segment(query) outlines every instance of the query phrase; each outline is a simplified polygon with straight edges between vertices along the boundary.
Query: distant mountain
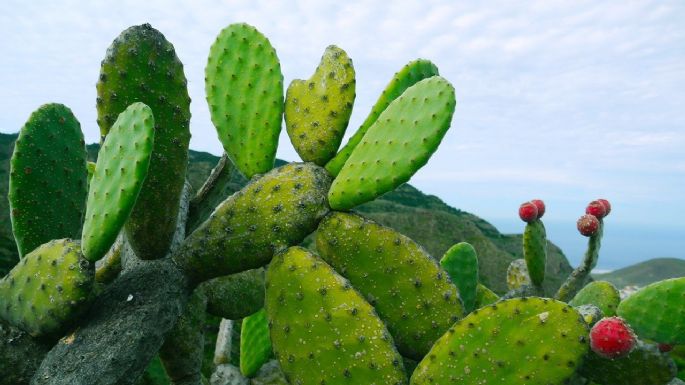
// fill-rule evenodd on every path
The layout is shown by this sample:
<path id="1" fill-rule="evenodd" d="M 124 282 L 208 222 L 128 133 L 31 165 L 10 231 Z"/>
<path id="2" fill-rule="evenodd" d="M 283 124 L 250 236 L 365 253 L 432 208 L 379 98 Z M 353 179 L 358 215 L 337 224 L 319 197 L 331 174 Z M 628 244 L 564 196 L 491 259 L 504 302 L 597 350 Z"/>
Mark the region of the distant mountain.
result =
<path id="1" fill-rule="evenodd" d="M 358 207 L 357 211 L 385 225 L 392 227 L 418 242 L 434 257 L 439 259 L 448 248 L 457 242 L 466 241 L 474 245 L 479 255 L 480 279 L 487 286 L 500 293 L 506 291 L 506 269 L 511 261 L 522 256 L 521 235 L 508 235 L 500 233 L 495 227 L 475 215 L 450 207 L 437 197 L 424 194 L 412 186 L 405 184 L 393 192 L 389 193 L 378 199 Z M 9 162 L 16 135 L 0 134 L 0 216 L 0 276 L 4 275 L 15 263 L 17 256 L 16 248 L 12 236 L 7 197 Z M 572 269 L 562 251 L 555 244 L 549 243 L 546 289 L 549 294 L 558 287 Z M 188 174 L 188 180 L 195 189 L 199 188 L 217 162 L 219 158 L 210 154 L 191 150 Z M 246 183 L 246 179 L 236 173 L 232 179 L 232 189 L 237 190 Z M 94 159 L 97 153 L 98 145 L 88 145 L 89 158 Z M 313 238 L 309 237 L 304 243 L 311 248 Z"/>
<path id="2" fill-rule="evenodd" d="M 604 274 L 593 274 L 593 279 L 608 281 L 615 285 L 618 289 L 628 286 L 637 286 L 641 287 L 660 280 L 685 276 L 685 260 L 673 258 L 659 258 L 646 261 Z"/>

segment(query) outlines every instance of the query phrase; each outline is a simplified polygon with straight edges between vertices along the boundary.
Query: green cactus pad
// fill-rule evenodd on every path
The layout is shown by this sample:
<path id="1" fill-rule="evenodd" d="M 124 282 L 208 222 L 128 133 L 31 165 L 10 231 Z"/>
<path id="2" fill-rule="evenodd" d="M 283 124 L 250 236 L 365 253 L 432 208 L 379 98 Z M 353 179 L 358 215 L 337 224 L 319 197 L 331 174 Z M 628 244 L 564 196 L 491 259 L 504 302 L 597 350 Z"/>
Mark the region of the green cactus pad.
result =
<path id="1" fill-rule="evenodd" d="M 211 47 L 205 71 L 205 89 L 212 122 L 216 128 L 224 149 L 235 165 L 249 179 L 254 175 L 267 172 L 273 167 L 277 148 L 284 106 L 283 97 L 283 77 L 276 52 L 267 38 L 252 26 L 242 23 L 230 25 L 221 31 Z"/>
<path id="2" fill-rule="evenodd" d="M 196 229 L 185 241 L 173 257 L 193 282 L 198 283 L 208 279 L 259 267 L 266 265 L 277 250 L 300 242 L 315 229 L 319 221 L 329 211 L 326 199 L 326 193 L 330 185 L 330 177 L 324 169 L 311 163 L 303 164 L 294 163 L 277 168 L 253 181 L 219 205 L 209 219 Z"/>
<path id="3" fill-rule="evenodd" d="M 414 372 L 411 381 L 411 385 L 436 384 L 520 384 L 535 385 L 560 384 L 572 375 L 588 350 L 588 327 L 577 312 L 566 304 L 554 300 L 531 297 L 504 300 L 475 311 L 455 324 L 433 347 Z"/>
<path id="4" fill-rule="evenodd" d="M 452 281 L 458 288 L 460 297 L 463 302 L 465 310 L 468 313 L 475 309 L 477 296 L 478 274 L 478 260 L 476 252 L 472 245 L 465 242 L 461 242 L 451 247 L 443 256 L 440 261 L 440 264 L 449 275 Z"/>
<path id="5" fill-rule="evenodd" d="M 500 299 L 498 295 L 491 290 L 485 286 L 479 283 L 477 286 L 476 297 L 476 304 L 475 306 L 477 309 L 496 302 Z"/>
<path id="6" fill-rule="evenodd" d="M 338 210 L 348 210 L 360 204 L 370 201 L 408 181 L 413 174 L 425 164 L 437 148 L 450 125 L 456 102 L 453 86 L 439 75 L 416 83 L 390 104 L 370 128 L 359 144 L 354 150 L 334 181 L 328 196 L 331 208 Z"/>
<path id="7" fill-rule="evenodd" d="M 577 306 L 589 304 L 597 306 L 601 310 L 605 317 L 612 317 L 616 315 L 616 310 L 621 300 L 619 291 L 610 283 L 605 281 L 595 281 L 590 283 L 580 290 L 570 302 L 568 303 L 573 306 Z"/>
<path id="8" fill-rule="evenodd" d="M 69 108 L 60 104 L 47 104 L 34 111 L 20 132 L 15 144 L 14 151 L 10 162 L 9 199 L 12 228 L 20 256 L 24 256 L 39 246 L 54 239 L 79 237 L 85 207 L 87 188 L 86 152 L 83 135 L 79 123 Z"/>
<path id="9" fill-rule="evenodd" d="M 207 307 L 207 312 L 215 316 L 231 320 L 237 320 L 249 316 L 264 307 L 264 269 L 260 268 L 215 278 L 202 283 L 197 290 L 204 292 L 208 300 Z"/>
<path id="10" fill-rule="evenodd" d="M 82 314 L 89 304 L 94 280 L 94 266 L 82 256 L 79 244 L 67 239 L 52 241 L 40 246 L 30 253 L 0 281 L 0 316 L 10 323 L 34 336 L 56 336 Z"/>
<path id="11" fill-rule="evenodd" d="M 355 97 L 355 72 L 351 60 L 343 50 L 333 45 L 326 48 L 320 63 L 312 77 L 306 80 L 297 79 L 292 81 L 286 93 L 285 112 L 285 121 L 288 134 L 295 149 L 303 160 L 323 166 L 335 155 L 341 142 L 349 121 Z"/>
<path id="12" fill-rule="evenodd" d="M 266 307 L 269 320 L 274 353 L 290 383 L 304 385 L 372 384 L 379 385 L 389 385 L 406 384 L 407 380 L 403 369 L 401 357 L 394 348 L 392 338 L 372 307 L 351 286 L 349 282 L 339 275 L 325 262 L 301 247 L 293 247 L 275 257 L 268 270 L 266 281 Z"/>
<path id="13" fill-rule="evenodd" d="M 456 288 L 445 271 L 415 242 L 399 233 L 355 214 L 334 212 L 323 219 L 317 231 L 317 249 L 323 259 L 349 280 L 355 288 L 361 292 L 374 307 L 387 326 L 401 354 L 410 358 L 421 359 L 428 351 L 434 342 L 456 321 L 463 316 L 464 310 Z"/>
<path id="14" fill-rule="evenodd" d="M 545 276 L 545 271 L 547 255 L 547 248 L 546 231 L 543 222 L 538 219 L 526 224 L 523 236 L 523 252 L 529 276 L 532 283 L 537 286 L 541 286 Z"/>
<path id="15" fill-rule="evenodd" d="M 87 183 L 89 186 L 95 171 L 96 163 L 88 161 L 87 164 Z"/>
<path id="16" fill-rule="evenodd" d="M 268 361 L 272 354 L 272 346 L 269 333 L 269 329 L 266 311 L 262 308 L 260 311 L 243 319 L 242 323 L 240 341 L 240 369 L 242 374 L 247 377 L 254 377 L 259 369 Z"/>
<path id="17" fill-rule="evenodd" d="M 82 239 L 82 250 L 87 259 L 94 262 L 100 259 L 111 247 L 133 208 L 147 174 L 154 142 L 154 117 L 149 107 L 142 103 L 134 103 L 121 113 L 109 132 L 99 152 L 96 168 L 89 190 Z"/>
<path id="18" fill-rule="evenodd" d="M 135 102 L 145 103 L 153 111 L 155 124 L 154 145 L 147 176 L 129 219 L 125 226 L 129 241 L 137 256 L 142 259 L 162 258 L 167 254 L 176 228 L 180 199 L 184 185 L 188 156 L 190 108 L 190 100 L 182 64 L 177 57 L 173 46 L 161 33 L 147 24 L 127 28 L 111 44 L 102 63 L 97 88 L 97 100 L 98 122 L 103 138 L 107 135 L 121 112 Z"/>
<path id="19" fill-rule="evenodd" d="M 430 77 L 439 75 L 438 69 L 432 62 L 422 59 L 418 59 L 407 64 L 398 72 L 393 77 L 382 93 L 365 120 L 341 151 L 332 159 L 325 166 L 331 175 L 336 176 L 340 171 L 345 163 L 368 130 L 376 121 L 382 112 L 398 97 L 408 88 L 420 81 Z"/>
<path id="20" fill-rule="evenodd" d="M 582 376 L 597 383 L 615 385 L 665 385 L 676 375 L 676 367 L 674 363 L 667 355 L 660 352 L 655 345 L 638 342 L 638 344 L 627 356 L 611 360 L 599 356 L 593 352 L 589 353 L 579 371 Z"/>
<path id="21" fill-rule="evenodd" d="M 532 284 L 529 276 L 525 260 L 523 259 L 517 259 L 512 261 L 508 267 L 507 272 L 507 286 L 509 290 L 515 290 L 520 288 L 523 286 Z"/>
<path id="22" fill-rule="evenodd" d="M 628 322 L 636 333 L 642 338 L 652 340 L 660 343 L 677 344 L 685 344 L 685 277 L 660 281 L 652 284 L 631 295 L 620 303 L 617 310 L 617 314 Z"/>

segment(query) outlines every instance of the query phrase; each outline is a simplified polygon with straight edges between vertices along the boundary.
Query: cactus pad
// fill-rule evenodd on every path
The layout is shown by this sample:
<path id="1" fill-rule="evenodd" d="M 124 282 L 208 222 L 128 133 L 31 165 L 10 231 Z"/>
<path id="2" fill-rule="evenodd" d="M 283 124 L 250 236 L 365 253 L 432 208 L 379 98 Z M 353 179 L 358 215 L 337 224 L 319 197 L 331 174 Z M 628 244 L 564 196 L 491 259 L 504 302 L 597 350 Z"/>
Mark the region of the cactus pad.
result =
<path id="1" fill-rule="evenodd" d="M 570 302 L 568 303 L 573 306 L 578 306 L 590 304 L 596 306 L 601 310 L 605 317 L 612 317 L 616 315 L 616 309 L 620 301 L 621 301 L 619 292 L 611 283 L 604 281 L 595 281 L 590 283 L 580 290 Z"/>
<path id="2" fill-rule="evenodd" d="M 409 88 L 386 108 L 356 147 L 334 181 L 329 194 L 330 207 L 337 210 L 347 210 L 374 199 L 408 181 L 412 175 L 426 163 L 438 146 L 450 125 L 456 102 L 452 85 L 441 77 L 437 76 L 421 81 Z"/>
<path id="3" fill-rule="evenodd" d="M 163 258 L 168 251 L 176 228 L 180 199 L 184 185 L 188 156 L 190 108 L 190 100 L 182 64 L 177 57 L 173 46 L 161 33 L 147 24 L 127 28 L 111 44 L 102 63 L 97 88 L 97 100 L 98 122 L 103 138 L 107 135 L 121 112 L 135 102 L 145 103 L 153 111 L 155 127 L 154 146 L 147 176 L 129 219 L 125 226 L 129 241 L 137 256 L 143 259 Z"/>
<path id="4" fill-rule="evenodd" d="M 270 338 L 266 310 L 262 309 L 260 311 L 243 319 L 242 323 L 240 341 L 240 369 L 242 374 L 247 377 L 254 377 L 259 369 L 265 364 L 272 354 L 272 346 Z"/>
<path id="5" fill-rule="evenodd" d="M 70 240 L 64 239 L 52 241 L 40 246 L 30 253 L 0 281 L 0 316 L 12 324 L 34 336 L 55 336 L 62 332 L 78 317 L 83 313 L 89 303 L 94 280 L 94 266 L 82 256 L 79 244 Z"/>
<path id="6" fill-rule="evenodd" d="M 24 256 L 39 246 L 51 240 L 65 238 L 77 238 L 80 232 L 86 200 L 87 186 L 86 152 L 83 135 L 79 123 L 69 108 L 60 104 L 47 104 L 34 111 L 19 133 L 10 163 L 9 199 L 12 227 L 20 256 Z"/>
<path id="7" fill-rule="evenodd" d="M 414 372 L 411 381 L 411 385 L 436 384 L 526 384 L 537 385 L 560 384 L 572 375 L 588 350 L 588 328 L 578 313 L 566 304 L 552 300 L 532 297 L 504 300 L 477 310 L 455 324 L 433 347 Z"/>
<path id="8" fill-rule="evenodd" d="M 267 272 L 266 307 L 268 315 L 274 352 L 290 383 L 305 385 L 329 385 L 348 384 L 391 385 L 406 384 L 406 377 L 402 365 L 402 359 L 393 346 L 392 338 L 372 307 L 351 286 L 349 282 L 339 275 L 326 263 L 303 248 L 293 247 L 275 257 Z"/>
<path id="9" fill-rule="evenodd" d="M 485 286 L 479 283 L 477 286 L 476 295 L 476 303 L 475 308 L 477 309 L 496 302 L 500 299 L 498 295 L 491 290 Z"/>
<path id="10" fill-rule="evenodd" d="M 393 77 L 382 93 L 365 120 L 341 151 L 332 159 L 326 165 L 326 169 L 334 176 L 338 175 L 343 166 L 370 127 L 374 124 L 380 115 L 388 106 L 393 101 L 402 94 L 405 90 L 421 80 L 434 76 L 440 75 L 437 68 L 430 60 L 418 59 L 407 64 L 398 72 Z"/>
<path id="11" fill-rule="evenodd" d="M 677 344 L 685 344 L 685 276 L 661 281 L 651 284 L 635 293 L 621 302 L 618 307 L 617 314 L 626 320 L 641 338 L 653 340 L 660 343 Z"/>
<path id="12" fill-rule="evenodd" d="M 440 261 L 440 265 L 445 269 L 452 281 L 458 288 L 460 297 L 463 302 L 465 310 L 468 313 L 475 309 L 477 295 L 478 275 L 478 260 L 476 252 L 472 245 L 465 242 L 461 242 L 451 247 L 444 255 Z"/>
<path id="13" fill-rule="evenodd" d="M 676 368 L 674 363 L 667 355 L 660 352 L 655 345 L 640 343 L 625 357 L 613 359 L 604 358 L 592 352 L 587 357 L 578 372 L 588 379 L 600 384 L 623 385 L 664 385 L 676 375 Z"/>
<path id="14" fill-rule="evenodd" d="M 147 174 L 154 141 L 154 118 L 149 107 L 142 103 L 134 103 L 121 113 L 107 135 L 99 153 L 96 168 L 89 190 L 82 240 L 83 253 L 88 260 L 96 261 L 106 254 L 112 245 L 132 210 Z"/>
<path id="15" fill-rule="evenodd" d="M 545 276 L 545 271 L 547 255 L 547 248 L 546 231 L 543 222 L 539 218 L 526 224 L 523 236 L 523 252 L 529 276 L 532 283 L 537 286 L 541 286 Z"/>
<path id="16" fill-rule="evenodd" d="M 322 221 L 317 232 L 317 248 L 323 259 L 350 281 L 376 309 L 379 315 L 388 326 L 400 353 L 411 358 L 420 359 L 426 354 L 434 342 L 456 321 L 463 316 L 464 310 L 456 288 L 445 271 L 415 242 L 399 233 L 355 214 L 333 212 Z"/>
<path id="17" fill-rule="evenodd" d="M 249 316 L 264 307 L 264 269 L 260 268 L 229 275 L 223 276 L 209 280 L 201 284 L 198 288 L 206 294 L 208 300 L 207 307 L 207 312 L 211 314 L 225 319 L 234 320 L 240 319 Z"/>
<path id="18" fill-rule="evenodd" d="M 205 91 L 212 121 L 216 128 L 224 149 L 235 165 L 249 179 L 254 175 L 267 172 L 273 167 L 277 148 L 284 106 L 283 101 L 283 77 L 276 52 L 267 38 L 252 26 L 242 23 L 230 25 L 221 31 L 211 47 L 205 71 Z"/>
<path id="19" fill-rule="evenodd" d="M 256 179 L 219 205 L 209 219 L 196 229 L 184 242 L 173 258 L 194 282 L 199 283 L 207 279 L 261 267 L 269 262 L 277 249 L 299 243 L 316 228 L 319 221 L 329 210 L 326 199 L 326 193 L 330 185 L 330 177 L 324 169 L 310 163 L 306 164 L 293 163 L 278 168 Z"/>
<path id="20" fill-rule="evenodd" d="M 312 77 L 306 80 L 293 80 L 287 90 L 285 106 L 285 119 L 287 131 L 292 143 L 302 160 L 324 166 L 336 153 L 347 127 L 355 98 L 355 72 L 351 60 L 343 50 L 335 46 L 328 46 L 325 51 L 320 63 Z"/>

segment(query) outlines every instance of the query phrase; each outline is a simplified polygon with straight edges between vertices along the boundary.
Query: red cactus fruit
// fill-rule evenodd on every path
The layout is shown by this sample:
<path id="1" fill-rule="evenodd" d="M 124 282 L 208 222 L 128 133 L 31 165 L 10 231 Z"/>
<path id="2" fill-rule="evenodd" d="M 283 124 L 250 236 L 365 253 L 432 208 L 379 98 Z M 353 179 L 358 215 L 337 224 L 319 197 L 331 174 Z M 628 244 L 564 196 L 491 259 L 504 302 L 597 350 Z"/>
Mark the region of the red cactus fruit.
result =
<path id="1" fill-rule="evenodd" d="M 658 349 L 663 353 L 670 352 L 673 348 L 674 346 L 670 344 L 660 343 L 658 345 Z"/>
<path id="2" fill-rule="evenodd" d="M 611 205 L 609 201 L 605 199 L 596 199 L 605 206 L 606 212 L 605 216 L 608 216 L 611 211 Z"/>
<path id="3" fill-rule="evenodd" d="M 598 200 L 593 200 L 595 201 L 590 202 L 586 208 L 586 214 L 590 214 L 594 216 L 598 219 L 601 219 L 607 215 L 608 213 L 604 204 Z"/>
<path id="4" fill-rule="evenodd" d="M 536 206 L 537 210 L 537 219 L 540 219 L 544 214 L 546 209 L 545 204 L 542 200 L 538 199 L 535 199 L 530 201 L 532 203 Z"/>
<path id="5" fill-rule="evenodd" d="M 592 236 L 596 234 L 598 230 L 600 225 L 599 221 L 595 216 L 590 214 L 582 215 L 577 222 L 577 227 L 580 233 L 585 236 Z"/>
<path id="6" fill-rule="evenodd" d="M 625 356 L 633 349 L 636 343 L 636 337 L 629 325 L 621 317 L 609 317 L 601 320 L 594 325 L 590 332 L 590 342 L 592 350 L 597 354 L 608 359 L 613 359 Z"/>
<path id="7" fill-rule="evenodd" d="M 538 218 L 538 210 L 536 205 L 530 202 L 526 202 L 520 205 L 519 211 L 519 215 L 521 219 L 525 222 L 530 223 Z"/>

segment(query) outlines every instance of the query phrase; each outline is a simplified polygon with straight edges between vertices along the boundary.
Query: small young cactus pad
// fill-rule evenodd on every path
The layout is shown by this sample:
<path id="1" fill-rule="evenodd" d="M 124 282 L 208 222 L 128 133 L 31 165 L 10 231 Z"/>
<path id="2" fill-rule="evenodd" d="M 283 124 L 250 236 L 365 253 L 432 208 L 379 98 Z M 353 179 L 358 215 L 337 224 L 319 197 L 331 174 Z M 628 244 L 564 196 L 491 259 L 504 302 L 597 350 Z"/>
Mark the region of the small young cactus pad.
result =
<path id="1" fill-rule="evenodd" d="M 70 238 L 77 238 L 80 232 L 84 213 L 87 190 L 87 176 L 85 143 L 79 123 L 69 108 L 60 104 L 47 104 L 34 111 L 19 133 L 10 164 L 9 199 L 12 228 L 20 256 L 24 256 L 39 246 L 53 239 Z"/>
<path id="2" fill-rule="evenodd" d="M 423 80 L 410 87 L 386 108 L 357 145 L 334 181 L 328 196 L 331 208 L 338 210 L 347 210 L 374 199 L 408 181 L 428 160 L 435 151 L 450 126 L 456 103 L 454 89 L 451 84 L 442 77 L 436 76 Z"/>
<path id="3" fill-rule="evenodd" d="M 477 310 L 455 324 L 433 347 L 414 372 L 411 379 L 411 385 L 438 384 L 532 384 L 537 385 L 558 384 L 570 377 L 588 351 L 587 326 L 578 313 L 568 305 L 554 300 L 531 297 L 504 300 Z"/>
<path id="4" fill-rule="evenodd" d="M 461 242 L 451 247 L 443 256 L 440 261 L 440 265 L 449 275 L 452 281 L 457 287 L 467 313 L 472 312 L 475 308 L 477 296 L 478 274 L 479 274 L 477 254 L 473 246 L 465 242 Z"/>
<path id="5" fill-rule="evenodd" d="M 121 113 L 107 135 L 99 153 L 96 168 L 90 185 L 82 238 L 83 253 L 87 259 L 94 262 L 105 255 L 114 242 L 134 206 L 147 174 L 154 142 L 154 117 L 149 107 L 142 103 L 134 103 Z"/>
<path id="6" fill-rule="evenodd" d="M 235 165 L 249 179 L 256 174 L 265 173 L 273 167 L 277 148 L 284 106 L 283 97 L 283 77 L 276 52 L 267 38 L 252 26 L 242 23 L 230 24 L 222 30 L 211 47 L 205 71 L 205 91 L 212 121 L 216 128 L 224 149 Z"/>
<path id="7" fill-rule="evenodd" d="M 545 276 L 545 272 L 547 257 L 547 247 L 546 230 L 543 223 L 540 219 L 536 219 L 527 223 L 523 235 L 523 252 L 529 276 L 532 283 L 538 286 L 542 285 Z"/>
<path id="8" fill-rule="evenodd" d="M 593 281 L 580 290 L 576 295 L 569 303 L 570 305 L 575 306 L 590 304 L 597 306 L 603 312 L 604 316 L 609 317 L 616 315 L 616 310 L 620 300 L 620 292 L 611 283 L 604 281 Z"/>
<path id="9" fill-rule="evenodd" d="M 242 374 L 247 377 L 254 377 L 262 366 L 272 356 L 272 346 L 270 338 L 266 310 L 262 309 L 261 310 L 243 319 L 242 324 L 240 338 L 240 369 Z"/>
<path id="10" fill-rule="evenodd" d="M 305 162 L 313 162 L 318 165 L 323 166 L 335 155 L 347 127 L 355 98 L 355 74 L 352 61 L 343 50 L 335 46 L 328 46 L 325 51 L 320 63 L 312 77 L 306 80 L 294 79 L 287 90 L 285 106 L 285 119 L 287 132 L 296 151 Z"/>
<path id="11" fill-rule="evenodd" d="M 457 289 L 446 272 L 416 243 L 402 234 L 355 214 L 334 212 L 323 219 L 317 231 L 317 249 L 323 259 L 350 281 L 354 287 L 366 297 L 386 324 L 396 343 L 400 353 L 411 358 L 420 359 L 426 354 L 434 342 L 456 321 L 463 316 L 464 311 Z"/>
<path id="12" fill-rule="evenodd" d="M 319 221 L 329 210 L 326 199 L 326 193 L 330 185 L 330 177 L 324 169 L 310 163 L 302 164 L 292 163 L 275 169 L 253 181 L 219 205 L 209 219 L 196 229 L 184 242 L 172 257 L 195 284 L 208 279 L 259 267 L 267 264 L 278 249 L 299 243 L 316 228 Z"/>
<path id="13" fill-rule="evenodd" d="M 292 384 L 309 385 L 333 385 L 354 384 L 377 385 L 401 385 L 407 382 L 402 363 L 402 359 L 395 349 L 392 338 L 372 307 L 349 283 L 320 258 L 300 247 L 293 247 L 275 257 L 267 272 L 266 303 L 274 352 L 280 363 L 283 371 Z"/>
<path id="14" fill-rule="evenodd" d="M 40 246 L 30 253 L 0 281 L 0 316 L 12 324 L 34 336 L 54 336 L 65 330 L 87 307 L 90 300 L 94 279 L 94 265 L 90 263 L 82 256 L 79 244 L 67 239 L 52 241 Z"/>
<path id="15" fill-rule="evenodd" d="M 154 146 L 147 176 L 125 227 L 131 245 L 139 258 L 144 259 L 162 258 L 167 254 L 176 228 L 180 199 L 184 185 L 188 160 L 190 101 L 183 66 L 176 55 L 173 45 L 157 30 L 148 24 L 127 28 L 111 44 L 101 65 L 100 75 L 97 85 L 97 100 L 98 122 L 103 139 L 109 133 L 117 118 L 128 106 L 136 102 L 145 103 L 153 111 L 155 127 Z"/>
<path id="16" fill-rule="evenodd" d="M 632 326 L 634 331 L 642 338 L 652 340 L 660 343 L 679 344 L 685 344 L 685 276 L 656 282 L 638 291 L 621 302 L 618 307 L 617 314 L 622 317 Z"/>
<path id="17" fill-rule="evenodd" d="M 332 159 L 326 165 L 326 169 L 334 176 L 338 175 L 343 166 L 370 127 L 374 124 L 382 112 L 398 97 L 408 88 L 420 81 L 424 79 L 439 75 L 438 69 L 432 62 L 423 59 L 419 59 L 410 62 L 395 74 L 380 96 L 365 120 L 341 151 Z"/>

